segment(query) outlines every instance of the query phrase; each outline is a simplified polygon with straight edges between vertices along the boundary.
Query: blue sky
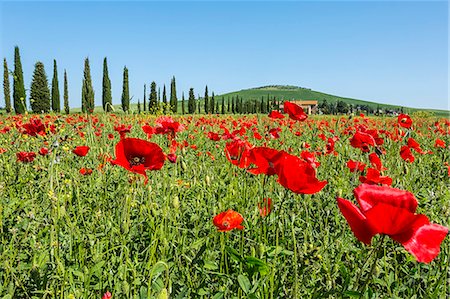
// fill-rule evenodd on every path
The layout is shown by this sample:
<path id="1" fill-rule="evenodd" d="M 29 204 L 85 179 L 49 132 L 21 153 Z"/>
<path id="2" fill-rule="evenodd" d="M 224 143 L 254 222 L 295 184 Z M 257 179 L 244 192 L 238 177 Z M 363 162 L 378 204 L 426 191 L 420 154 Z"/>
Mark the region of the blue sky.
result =
<path id="1" fill-rule="evenodd" d="M 448 90 L 448 3 L 444 1 L 425 2 L 383 1 L 373 2 L 331 1 L 327 2 L 281 1 L 266 2 L 248 1 L 163 2 L 141 1 L 130 2 L 110 1 L 43 2 L 35 1 L 1 1 L 0 6 L 0 53 L 9 62 L 9 68 L 13 69 L 14 45 L 20 46 L 26 88 L 29 88 L 35 62 L 42 61 L 51 82 L 53 58 L 58 62 L 60 90 L 62 94 L 64 68 L 68 73 L 70 106 L 80 107 L 84 58 L 89 56 L 97 106 L 101 101 L 102 65 L 104 56 L 108 58 L 109 74 L 112 82 L 113 102 L 120 103 L 123 69 L 125 64 L 129 70 L 130 90 L 134 102 L 143 99 L 143 85 L 154 81 L 162 88 L 163 83 L 169 88 L 171 76 L 176 76 L 179 99 L 183 90 L 186 96 L 190 87 L 203 96 L 205 85 L 217 94 L 253 87 L 275 84 L 291 84 L 341 96 L 414 107 L 449 109 Z M 3 93 L 0 94 L 0 106 L 4 105 Z"/>

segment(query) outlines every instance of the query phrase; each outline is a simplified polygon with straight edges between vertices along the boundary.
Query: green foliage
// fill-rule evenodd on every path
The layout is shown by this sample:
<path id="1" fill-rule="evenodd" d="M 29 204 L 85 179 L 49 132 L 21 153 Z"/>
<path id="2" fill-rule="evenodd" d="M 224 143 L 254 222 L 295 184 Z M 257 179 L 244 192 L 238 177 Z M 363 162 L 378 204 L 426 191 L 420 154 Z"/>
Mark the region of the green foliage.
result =
<path id="1" fill-rule="evenodd" d="M 25 113 L 26 109 L 26 95 L 24 83 L 22 67 L 21 63 L 19 49 L 17 45 L 15 48 L 14 63 L 15 69 L 14 67 L 13 82 L 13 95 L 14 109 L 16 114 L 21 114 Z"/>
<path id="2" fill-rule="evenodd" d="M 125 112 L 129 111 L 130 107 L 130 102 L 129 87 L 128 70 L 125 66 L 123 72 L 123 87 L 121 100 L 122 106 L 122 110 Z"/>
<path id="3" fill-rule="evenodd" d="M 107 112 L 111 112 L 113 108 L 112 107 L 112 99 L 111 82 L 109 76 L 107 63 L 107 59 L 105 56 L 103 63 L 103 71 L 102 92 L 102 106 L 104 111 Z"/>
<path id="4" fill-rule="evenodd" d="M 156 83 L 153 81 L 151 84 L 151 89 L 149 99 L 149 111 L 158 109 L 158 102 L 156 88 Z"/>
<path id="5" fill-rule="evenodd" d="M 4 58 L 4 73 L 3 86 L 4 92 L 5 108 L 7 113 L 11 113 L 11 94 L 10 89 L 9 74 L 9 70 L 7 64 L 6 58 Z"/>
<path id="6" fill-rule="evenodd" d="M 64 96 L 63 94 L 64 100 L 64 109 L 66 114 L 69 114 L 70 110 L 69 103 L 68 84 L 67 75 L 66 70 L 64 70 Z"/>
<path id="7" fill-rule="evenodd" d="M 95 105 L 94 104 L 94 92 L 91 78 L 89 60 L 88 58 L 85 59 L 84 70 L 84 75 L 82 85 L 82 112 L 85 113 L 92 113 L 94 109 Z"/>
<path id="8" fill-rule="evenodd" d="M 30 100 L 31 106 L 33 113 L 48 113 L 50 110 L 50 92 L 48 82 L 43 63 L 38 61 L 35 65 L 35 69 L 33 75 L 30 91 Z"/>
<path id="9" fill-rule="evenodd" d="M 60 112 L 60 101 L 59 84 L 57 70 L 57 64 L 55 59 L 54 62 L 53 75 L 52 84 L 51 101 L 52 107 L 52 111 L 56 112 Z"/>

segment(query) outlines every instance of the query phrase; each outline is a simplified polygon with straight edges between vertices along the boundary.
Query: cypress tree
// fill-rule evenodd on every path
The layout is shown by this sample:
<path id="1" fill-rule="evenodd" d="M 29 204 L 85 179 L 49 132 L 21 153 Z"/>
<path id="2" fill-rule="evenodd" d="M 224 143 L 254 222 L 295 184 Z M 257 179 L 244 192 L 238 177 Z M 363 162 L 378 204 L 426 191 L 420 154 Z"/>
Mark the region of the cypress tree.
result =
<path id="1" fill-rule="evenodd" d="M 171 82 L 170 104 L 172 109 L 172 112 L 176 113 L 178 110 L 178 103 L 176 91 L 176 83 L 174 75 Z M 184 115 L 184 112 L 183 113 Z"/>
<path id="2" fill-rule="evenodd" d="M 225 114 L 225 100 L 223 96 L 222 97 L 222 101 L 221 110 L 221 114 Z"/>
<path id="3" fill-rule="evenodd" d="M 234 115 L 236 111 L 235 108 L 235 100 L 233 96 L 231 102 L 232 103 L 231 110 Z"/>
<path id="4" fill-rule="evenodd" d="M 182 108 L 181 106 L 182 110 L 182 113 L 184 116 L 185 112 L 185 102 L 184 91 L 182 94 L 182 102 L 181 104 Z"/>
<path id="5" fill-rule="evenodd" d="M 216 103 L 215 112 L 217 115 L 219 112 L 219 101 L 214 102 Z"/>
<path id="6" fill-rule="evenodd" d="M 199 94 L 197 98 L 198 100 L 197 99 L 198 103 L 196 106 L 198 107 L 198 114 L 202 113 L 201 112 L 200 109 L 200 95 Z"/>
<path id="7" fill-rule="evenodd" d="M 214 93 L 213 91 L 209 105 L 210 107 L 210 113 L 213 114 L 215 113 L 215 104 Z"/>
<path id="8" fill-rule="evenodd" d="M 3 87 L 4 91 L 5 107 L 7 113 L 10 113 L 11 111 L 11 100 L 10 87 L 9 76 L 9 72 L 7 64 L 6 58 L 4 58 L 4 74 Z"/>
<path id="9" fill-rule="evenodd" d="M 68 97 L 68 87 L 67 74 L 65 69 L 64 72 L 64 96 L 63 94 L 64 101 L 64 105 L 65 113 L 68 114 L 69 114 L 70 111 Z"/>
<path id="10" fill-rule="evenodd" d="M 141 108 L 140 101 L 138 98 L 137 108 L 138 110 L 138 114 L 142 113 L 141 112 Z"/>
<path id="11" fill-rule="evenodd" d="M 105 56 L 103 64 L 103 73 L 102 94 L 102 105 L 105 112 L 111 112 L 112 110 L 112 99 L 111 86 L 111 82 L 109 76 L 107 63 L 107 59 Z"/>
<path id="12" fill-rule="evenodd" d="M 230 113 L 231 112 L 230 108 L 231 110 L 230 103 L 230 99 L 231 98 L 227 97 L 227 113 Z"/>
<path id="13" fill-rule="evenodd" d="M 16 114 L 20 114 L 25 113 L 26 109 L 26 96 L 23 75 L 22 67 L 21 63 L 19 49 L 17 45 L 15 48 L 14 62 L 15 68 L 14 67 L 13 88 L 13 97 L 14 107 Z"/>
<path id="14" fill-rule="evenodd" d="M 52 111 L 56 112 L 60 112 L 60 101 L 59 84 L 57 72 L 57 64 L 55 59 L 54 58 L 54 62 L 53 75 L 52 84 L 51 101 Z"/>
<path id="15" fill-rule="evenodd" d="M 270 103 L 270 99 L 268 95 L 267 99 L 266 108 L 266 113 L 270 113 L 271 111 Z"/>
<path id="16" fill-rule="evenodd" d="M 208 114 L 210 110 L 209 109 L 209 101 L 208 92 L 208 88 L 207 85 L 205 89 L 204 104 L 204 108 L 205 114 Z"/>
<path id="17" fill-rule="evenodd" d="M 194 89 L 192 88 L 191 87 L 189 91 L 188 106 L 188 113 L 191 114 L 195 113 L 195 102 Z"/>
<path id="18" fill-rule="evenodd" d="M 163 102 L 164 112 L 168 111 L 167 110 L 167 103 L 166 88 L 164 83 L 163 89 L 163 93 L 162 98 Z"/>
<path id="19" fill-rule="evenodd" d="M 147 109 L 146 106 L 146 84 L 144 84 L 144 93 L 143 108 L 144 113 Z"/>
<path id="20" fill-rule="evenodd" d="M 129 89 L 128 70 L 125 65 L 123 72 L 123 88 L 121 100 L 122 106 L 123 111 L 125 112 L 129 111 L 130 103 Z"/>
<path id="21" fill-rule="evenodd" d="M 48 82 L 43 63 L 38 61 L 35 65 L 35 69 L 33 75 L 30 91 L 30 100 L 31 106 L 33 113 L 48 113 L 50 110 L 50 92 Z"/>
<path id="22" fill-rule="evenodd" d="M 82 112 L 85 113 L 92 113 L 94 109 L 94 92 L 92 84 L 91 76 L 90 72 L 89 59 L 87 58 L 85 59 L 84 72 L 84 77 L 82 87 Z"/>
<path id="23" fill-rule="evenodd" d="M 151 84 L 151 88 L 149 100 L 149 112 L 150 110 L 154 113 L 157 109 L 157 96 L 156 87 L 156 83 L 153 81 Z"/>
<path id="24" fill-rule="evenodd" d="M 157 106 L 158 108 L 161 102 L 161 96 L 160 87 L 158 87 L 157 98 Z"/>
<path id="25" fill-rule="evenodd" d="M 265 113 L 265 110 L 264 97 L 261 98 L 260 107 L 260 113 Z"/>

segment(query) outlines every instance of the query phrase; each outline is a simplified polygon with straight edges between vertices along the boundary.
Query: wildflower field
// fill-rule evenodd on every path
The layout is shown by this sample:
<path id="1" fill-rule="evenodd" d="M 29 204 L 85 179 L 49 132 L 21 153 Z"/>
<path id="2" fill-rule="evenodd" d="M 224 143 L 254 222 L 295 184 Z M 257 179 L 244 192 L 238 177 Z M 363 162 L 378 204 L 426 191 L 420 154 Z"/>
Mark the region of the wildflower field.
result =
<path id="1" fill-rule="evenodd" d="M 115 114 L 26 115 L 0 116 L 0 298 L 362 298 L 445 298 L 450 296 L 450 179 L 450 123 L 449 119 L 421 118 L 405 115 L 381 118 L 363 116 L 306 116 L 296 107 L 285 103 L 285 114 L 274 111 L 268 115 L 222 115 L 166 116 Z"/>

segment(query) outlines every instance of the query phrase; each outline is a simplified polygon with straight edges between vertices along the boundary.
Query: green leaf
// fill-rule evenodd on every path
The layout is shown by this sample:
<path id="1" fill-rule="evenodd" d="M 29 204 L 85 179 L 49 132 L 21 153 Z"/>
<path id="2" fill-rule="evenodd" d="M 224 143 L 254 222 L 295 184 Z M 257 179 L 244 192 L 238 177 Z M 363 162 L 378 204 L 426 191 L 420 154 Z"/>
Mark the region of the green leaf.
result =
<path id="1" fill-rule="evenodd" d="M 238 251 L 233 248 L 229 246 L 226 246 L 225 249 L 228 254 L 229 254 L 232 259 L 238 262 L 242 262 L 243 260 L 243 259 L 238 252 Z"/>
<path id="2" fill-rule="evenodd" d="M 247 276 L 240 274 L 237 279 L 240 286 L 246 294 L 248 294 L 250 290 L 251 286 L 250 282 Z"/>
<path id="3" fill-rule="evenodd" d="M 360 297 L 362 294 L 356 291 L 355 291 L 347 290 L 349 291 L 345 291 L 343 295 L 346 296 L 351 297 L 360 298 Z"/>

